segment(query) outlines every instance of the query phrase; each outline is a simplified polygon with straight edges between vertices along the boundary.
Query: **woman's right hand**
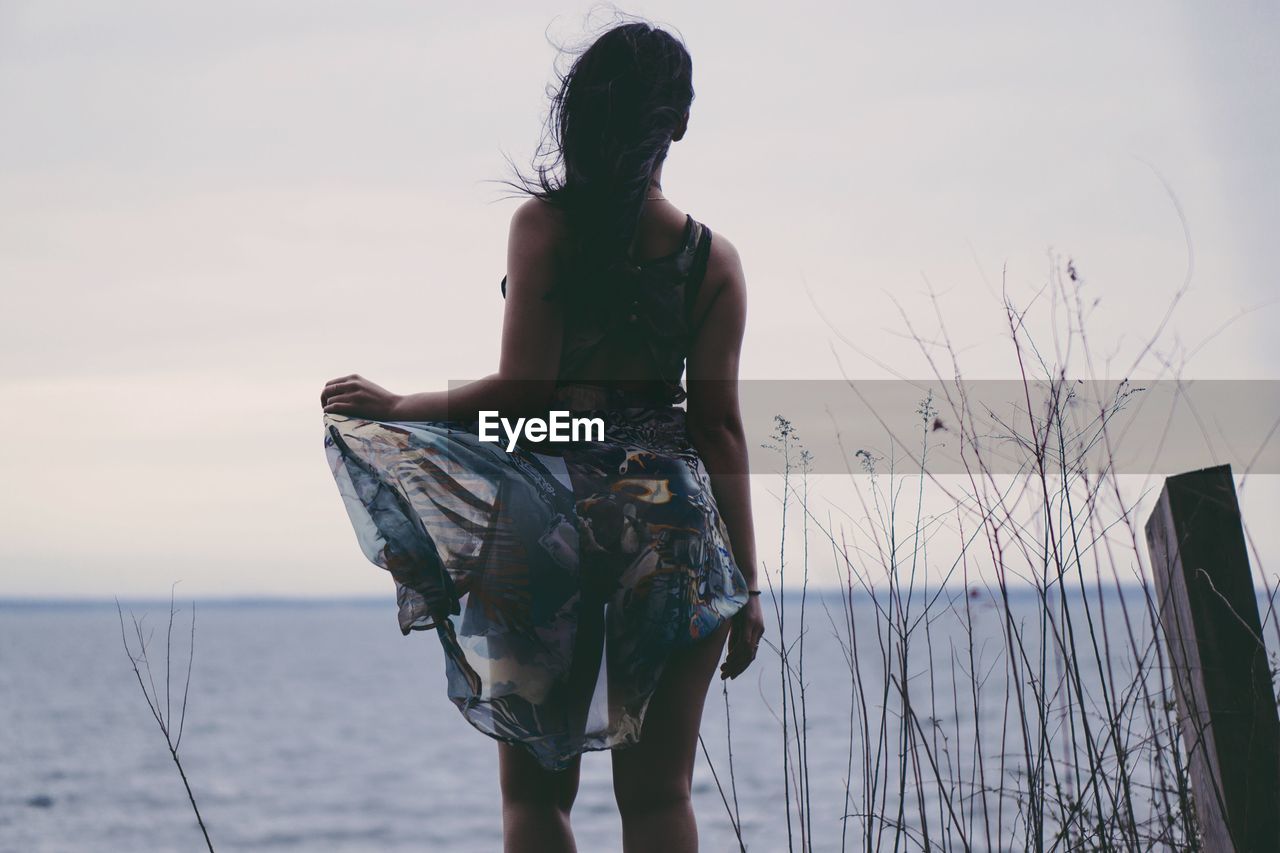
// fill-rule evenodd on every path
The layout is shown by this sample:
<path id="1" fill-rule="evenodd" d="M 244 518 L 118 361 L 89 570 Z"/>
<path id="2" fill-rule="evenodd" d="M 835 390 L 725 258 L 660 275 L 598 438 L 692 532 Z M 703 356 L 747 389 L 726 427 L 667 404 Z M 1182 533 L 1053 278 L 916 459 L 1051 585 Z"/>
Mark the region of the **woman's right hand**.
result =
<path id="1" fill-rule="evenodd" d="M 750 595 L 746 604 L 732 617 L 726 657 L 721 666 L 721 679 L 733 679 L 745 671 L 754 660 L 764 632 L 764 622 L 760 595 Z"/>
<path id="2" fill-rule="evenodd" d="M 402 398 L 356 373 L 330 380 L 325 386 L 321 396 L 321 403 L 324 412 L 378 420 L 394 420 L 397 405 Z"/>

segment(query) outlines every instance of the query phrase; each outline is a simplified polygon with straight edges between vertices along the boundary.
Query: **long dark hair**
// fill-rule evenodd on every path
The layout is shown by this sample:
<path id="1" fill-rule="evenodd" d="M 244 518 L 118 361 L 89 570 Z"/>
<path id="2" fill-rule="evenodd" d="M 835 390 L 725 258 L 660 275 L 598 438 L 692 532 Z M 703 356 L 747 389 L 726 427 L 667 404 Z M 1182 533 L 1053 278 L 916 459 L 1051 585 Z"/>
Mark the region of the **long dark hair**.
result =
<path id="1" fill-rule="evenodd" d="M 503 182 L 524 193 L 551 203 L 565 212 L 574 239 L 573 264 L 566 282 L 571 286 L 584 284 L 625 265 L 653 172 L 666 157 L 670 144 L 693 100 L 692 59 L 680 38 L 648 22 L 632 21 L 612 26 L 578 53 L 566 72 L 557 74 L 557 83 L 549 89 L 551 101 L 541 146 L 534 158 L 534 177 L 529 177 L 512 164 L 516 180 Z"/>

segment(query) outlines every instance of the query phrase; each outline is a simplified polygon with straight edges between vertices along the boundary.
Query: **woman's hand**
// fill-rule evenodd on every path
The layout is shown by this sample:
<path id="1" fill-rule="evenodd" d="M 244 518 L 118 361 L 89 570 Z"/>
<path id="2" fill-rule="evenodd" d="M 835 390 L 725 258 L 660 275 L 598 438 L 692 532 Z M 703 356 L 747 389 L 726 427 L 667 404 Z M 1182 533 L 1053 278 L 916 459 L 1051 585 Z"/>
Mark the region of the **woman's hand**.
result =
<path id="1" fill-rule="evenodd" d="M 764 633 L 764 621 L 759 595 L 750 595 L 746 604 L 732 617 L 727 655 L 721 666 L 721 678 L 735 678 L 748 668 L 755 658 L 759 644 Z"/>
<path id="2" fill-rule="evenodd" d="M 358 375 L 354 374 L 330 380 L 325 386 L 321 396 L 323 412 L 367 418 L 373 420 L 394 420 L 396 407 L 401 397 Z"/>

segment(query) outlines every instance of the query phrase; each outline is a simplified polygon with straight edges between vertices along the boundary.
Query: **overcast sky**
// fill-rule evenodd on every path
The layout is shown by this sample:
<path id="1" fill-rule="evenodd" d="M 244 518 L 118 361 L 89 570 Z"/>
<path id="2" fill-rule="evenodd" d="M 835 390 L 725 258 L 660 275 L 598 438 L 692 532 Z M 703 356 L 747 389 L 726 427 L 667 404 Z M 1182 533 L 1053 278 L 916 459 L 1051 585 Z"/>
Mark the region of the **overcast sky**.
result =
<path id="1" fill-rule="evenodd" d="M 164 595 L 178 578 L 182 595 L 389 593 L 390 580 L 361 557 L 323 457 L 318 391 L 328 377 L 357 371 L 398 391 L 425 390 L 496 367 L 507 220 L 516 202 L 500 200 L 505 151 L 523 164 L 537 144 L 555 52 L 546 39 L 581 39 L 587 4 L 514 3 L 0 2 L 0 358 L 4 424 L 0 596 Z M 752 294 L 743 376 L 778 379 L 930 375 L 895 303 L 930 335 L 936 329 L 929 284 L 969 377 L 1015 377 L 998 290 L 1023 303 L 1046 281 L 1054 257 L 1073 258 L 1089 294 L 1102 300 L 1088 330 L 1097 351 L 1127 368 L 1189 271 L 1181 207 L 1194 249 L 1194 275 L 1159 350 L 1174 360 L 1195 349 L 1185 375 L 1207 378 L 1278 378 L 1276 275 L 1280 265 L 1280 19 L 1271 3 L 914 4 L 846 3 L 646 3 L 625 8 L 679 29 L 694 58 L 695 99 L 687 138 L 673 146 L 662 183 L 669 198 L 738 245 Z M 1276 476 L 1250 483 L 1245 515 L 1275 513 Z M 762 552 L 774 547 L 773 485 L 758 482 Z"/>

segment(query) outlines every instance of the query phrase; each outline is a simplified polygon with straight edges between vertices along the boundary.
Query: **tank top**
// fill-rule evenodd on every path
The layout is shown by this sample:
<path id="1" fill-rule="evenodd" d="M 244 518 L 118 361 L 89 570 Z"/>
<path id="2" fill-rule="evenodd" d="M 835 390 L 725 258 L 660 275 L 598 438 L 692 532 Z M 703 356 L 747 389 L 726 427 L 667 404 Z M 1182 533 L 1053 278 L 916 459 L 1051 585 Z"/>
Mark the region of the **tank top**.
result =
<path id="1" fill-rule="evenodd" d="M 616 391 L 600 379 L 584 379 L 584 372 L 593 356 L 606 344 L 626 351 L 644 351 L 658 374 L 650 391 L 637 393 L 629 387 L 620 397 L 627 399 L 646 398 L 649 403 L 673 405 L 686 399 L 681 380 L 694 335 L 692 312 L 706 272 L 712 236 L 710 229 L 687 214 L 681 245 L 673 253 L 637 263 L 624 263 L 616 266 L 589 298 L 564 299 L 564 330 L 557 386 L 592 386 Z M 500 284 L 505 298 L 506 276 Z"/>

